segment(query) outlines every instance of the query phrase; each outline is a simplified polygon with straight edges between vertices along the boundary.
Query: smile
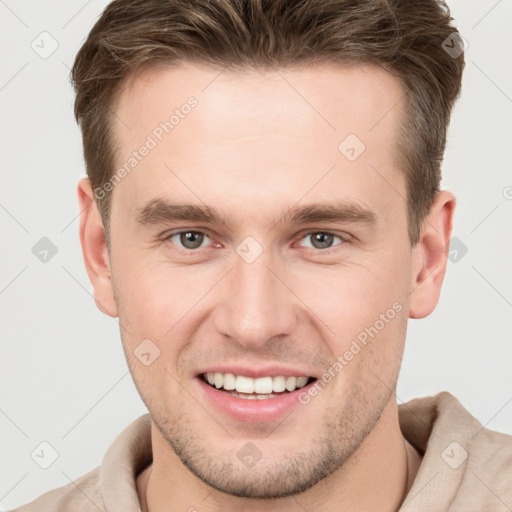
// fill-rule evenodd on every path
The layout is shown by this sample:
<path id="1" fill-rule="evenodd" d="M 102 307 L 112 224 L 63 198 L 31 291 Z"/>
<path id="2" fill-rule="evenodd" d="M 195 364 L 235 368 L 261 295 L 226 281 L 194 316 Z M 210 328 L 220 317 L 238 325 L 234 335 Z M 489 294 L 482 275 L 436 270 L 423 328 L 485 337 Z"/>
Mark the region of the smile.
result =
<path id="1" fill-rule="evenodd" d="M 302 388 L 314 380 L 316 380 L 312 377 L 300 376 L 269 376 L 254 378 L 241 375 L 235 375 L 232 373 L 205 373 L 201 375 L 202 379 L 212 387 L 219 390 L 227 391 L 232 396 L 244 399 L 260 400 L 272 398 L 275 398 L 285 393 L 289 393 Z"/>

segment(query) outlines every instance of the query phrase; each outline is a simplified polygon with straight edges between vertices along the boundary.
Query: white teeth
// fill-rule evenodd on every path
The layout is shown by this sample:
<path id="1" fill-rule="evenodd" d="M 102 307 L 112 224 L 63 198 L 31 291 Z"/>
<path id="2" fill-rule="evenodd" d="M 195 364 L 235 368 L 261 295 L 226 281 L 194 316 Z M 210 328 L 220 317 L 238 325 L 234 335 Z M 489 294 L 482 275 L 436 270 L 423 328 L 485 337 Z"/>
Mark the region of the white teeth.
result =
<path id="1" fill-rule="evenodd" d="M 225 390 L 234 390 L 236 386 L 236 378 L 233 374 L 229 373 L 225 374 L 224 375 L 223 386 Z"/>
<path id="2" fill-rule="evenodd" d="M 277 376 L 273 378 L 273 391 L 276 392 L 284 392 L 286 388 L 285 386 L 285 382 L 286 380 L 284 376 Z"/>
<path id="3" fill-rule="evenodd" d="M 256 395 L 257 399 L 262 400 L 270 398 L 274 398 L 276 395 L 275 395 L 271 393 L 267 394 L 258 394 Z"/>
<path id="4" fill-rule="evenodd" d="M 306 377 L 298 377 L 296 382 L 296 386 L 297 388 L 301 388 L 305 386 L 308 380 L 308 378 Z"/>
<path id="5" fill-rule="evenodd" d="M 237 392 L 244 393 L 253 393 L 254 391 L 254 379 L 248 377 L 242 376 L 237 376 L 236 379 L 236 384 L 235 388 Z"/>
<path id="6" fill-rule="evenodd" d="M 265 394 L 272 393 L 273 387 L 273 381 L 272 377 L 265 377 L 261 378 L 258 378 L 254 380 L 254 392 L 260 394 Z"/>
<path id="7" fill-rule="evenodd" d="M 236 392 L 231 392 L 230 394 L 238 398 L 253 400 L 257 399 L 258 400 L 263 400 L 273 398 L 277 396 L 273 394 L 240 394 Z"/>
<path id="8" fill-rule="evenodd" d="M 297 380 L 296 377 L 291 376 L 293 377 L 288 377 L 286 380 L 285 386 L 288 391 L 292 391 L 296 388 L 296 384 Z"/>
<path id="9" fill-rule="evenodd" d="M 222 373 L 216 372 L 204 374 L 207 382 L 218 389 L 222 388 L 227 391 L 233 391 L 232 395 L 242 397 L 237 393 L 244 393 L 243 398 L 254 399 L 264 399 L 276 396 L 271 393 L 281 393 L 286 390 L 290 392 L 305 386 L 308 381 L 308 377 L 302 376 L 297 377 L 293 376 L 287 377 L 283 376 L 252 378 L 240 375 L 236 376 L 231 373 Z"/>

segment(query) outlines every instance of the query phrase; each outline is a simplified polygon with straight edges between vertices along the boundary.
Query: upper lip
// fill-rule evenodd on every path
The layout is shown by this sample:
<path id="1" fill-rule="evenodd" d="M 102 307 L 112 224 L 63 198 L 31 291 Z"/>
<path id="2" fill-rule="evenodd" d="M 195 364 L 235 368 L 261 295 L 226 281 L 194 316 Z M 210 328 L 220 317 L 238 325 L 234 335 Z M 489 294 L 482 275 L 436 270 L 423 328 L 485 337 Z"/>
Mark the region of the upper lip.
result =
<path id="1" fill-rule="evenodd" d="M 252 378 L 284 376 L 286 377 L 290 376 L 301 377 L 299 376 L 310 377 L 314 377 L 314 374 L 309 371 L 280 365 L 259 366 L 246 364 L 244 365 L 240 364 L 234 365 L 223 364 L 221 365 L 212 365 L 199 370 L 195 375 L 198 376 L 208 373 L 230 373 L 239 376 L 244 376 Z"/>

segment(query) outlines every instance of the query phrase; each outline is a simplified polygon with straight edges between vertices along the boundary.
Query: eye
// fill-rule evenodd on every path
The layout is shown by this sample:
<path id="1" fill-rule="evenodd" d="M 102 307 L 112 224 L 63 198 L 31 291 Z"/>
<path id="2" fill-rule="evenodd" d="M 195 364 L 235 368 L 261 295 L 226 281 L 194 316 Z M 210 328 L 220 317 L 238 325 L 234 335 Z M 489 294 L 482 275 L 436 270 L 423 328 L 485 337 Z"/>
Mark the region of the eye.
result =
<path id="1" fill-rule="evenodd" d="M 341 245 L 345 240 L 339 236 L 329 232 L 320 231 L 318 232 L 312 232 L 307 234 L 302 240 L 310 240 L 312 245 L 305 245 L 306 247 L 310 247 L 314 249 L 321 250 L 329 249 L 337 245 Z M 341 241 L 337 244 L 333 244 L 335 238 Z M 299 245 L 304 246 L 301 242 Z"/>
<path id="2" fill-rule="evenodd" d="M 185 249 L 190 250 L 200 249 L 204 241 L 209 238 L 207 234 L 201 231 L 186 230 L 188 231 L 182 231 L 171 233 L 166 236 L 166 239 L 170 241 L 174 244 L 180 246 Z"/>

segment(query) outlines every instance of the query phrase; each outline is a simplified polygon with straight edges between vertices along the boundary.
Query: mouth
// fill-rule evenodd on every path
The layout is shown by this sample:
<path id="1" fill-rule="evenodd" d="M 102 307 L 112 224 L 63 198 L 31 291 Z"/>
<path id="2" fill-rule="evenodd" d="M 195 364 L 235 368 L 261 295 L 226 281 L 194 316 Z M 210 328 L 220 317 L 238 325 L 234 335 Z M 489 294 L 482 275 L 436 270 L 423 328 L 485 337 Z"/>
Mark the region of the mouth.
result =
<path id="1" fill-rule="evenodd" d="M 301 398 L 317 381 L 318 377 L 314 377 L 308 370 L 278 365 L 258 365 L 246 362 L 235 365 L 221 365 L 214 367 L 200 369 L 195 375 L 193 381 L 197 387 L 198 396 L 202 397 L 205 408 L 237 422 L 268 424 L 278 421 L 282 422 L 291 412 L 302 404 Z M 319 413 L 318 409 L 321 405 L 322 401 L 316 401 L 317 406 L 309 407 L 301 412 L 301 421 L 309 421 L 307 416 Z"/>
<path id="2" fill-rule="evenodd" d="M 199 378 L 210 387 L 236 398 L 248 400 L 262 400 L 273 399 L 288 395 L 318 380 L 314 377 L 302 376 L 286 376 L 282 375 L 253 378 L 242 375 L 236 375 L 232 373 L 209 372 L 200 374 Z"/>

